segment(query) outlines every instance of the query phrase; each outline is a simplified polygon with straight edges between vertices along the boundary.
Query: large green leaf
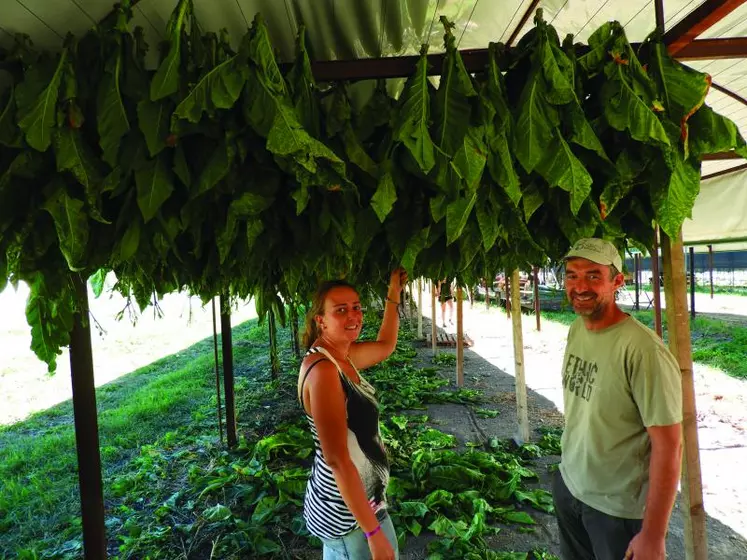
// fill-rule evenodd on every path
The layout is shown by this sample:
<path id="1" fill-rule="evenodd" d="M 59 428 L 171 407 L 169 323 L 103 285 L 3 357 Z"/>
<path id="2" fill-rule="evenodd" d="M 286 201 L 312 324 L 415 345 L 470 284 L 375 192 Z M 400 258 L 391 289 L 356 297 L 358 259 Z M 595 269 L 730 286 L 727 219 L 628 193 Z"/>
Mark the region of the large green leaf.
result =
<path id="1" fill-rule="evenodd" d="M 137 104 L 138 124 L 145 138 L 150 156 L 154 157 L 162 151 L 167 145 L 167 139 L 170 133 L 170 118 L 172 105 L 166 101 L 161 101 L 155 102 L 148 100 L 143 100 Z"/>
<path id="2" fill-rule="evenodd" d="M 639 96 L 634 87 L 634 82 L 628 65 L 621 61 L 614 60 L 607 64 L 606 71 L 607 80 L 603 83 L 601 91 L 601 102 L 604 108 L 604 114 L 610 126 L 620 131 L 628 130 L 632 138 L 640 142 L 649 143 L 666 147 L 671 145 L 669 137 L 654 110 L 653 100 L 647 100 Z"/>
<path id="3" fill-rule="evenodd" d="M 52 188 L 52 192 L 44 205 L 44 209 L 51 214 L 53 218 L 61 252 L 65 258 L 71 271 L 78 271 L 84 269 L 86 264 L 89 235 L 88 215 L 84 210 L 84 202 L 69 196 L 61 182 L 56 182 Z"/>
<path id="4" fill-rule="evenodd" d="M 545 98 L 546 87 L 541 74 L 538 69 L 533 69 L 523 89 L 519 105 L 519 113 L 514 134 L 514 152 L 517 158 L 527 172 L 533 171 L 546 156 L 554 137 L 553 130 L 559 125 L 559 119 L 556 109 L 548 104 Z"/>
<path id="5" fill-rule="evenodd" d="M 248 71 L 247 64 L 244 54 L 240 53 L 221 63 L 210 71 L 196 84 L 185 98 L 179 103 L 174 112 L 174 118 L 181 118 L 193 123 L 199 123 L 203 112 L 212 117 L 217 109 L 229 109 L 233 107 L 239 98 L 245 84 Z"/>
<path id="6" fill-rule="evenodd" d="M 458 239 L 464 228 L 475 204 L 477 197 L 477 192 L 466 198 L 461 198 L 448 204 L 446 212 L 446 221 L 447 245 L 452 243 Z"/>
<path id="7" fill-rule="evenodd" d="M 483 244 L 485 251 L 489 251 L 494 245 L 500 234 L 501 224 L 492 211 L 492 204 L 486 199 L 478 202 L 476 206 L 476 214 L 479 227 L 482 234 Z"/>
<path id="8" fill-rule="evenodd" d="M 250 192 L 246 192 L 239 198 L 231 202 L 228 210 L 225 227 L 218 237 L 217 241 L 220 263 L 223 264 L 228 256 L 237 235 L 238 220 L 242 218 L 249 218 L 257 216 L 263 211 L 271 206 L 274 201 L 274 197 L 266 197 L 256 193 Z"/>
<path id="9" fill-rule="evenodd" d="M 376 192 L 371 200 L 371 206 L 382 223 L 391 210 L 397 199 L 396 188 L 391 174 L 388 170 L 379 180 Z"/>
<path id="10" fill-rule="evenodd" d="M 197 183 L 197 188 L 193 195 L 195 197 L 205 193 L 216 186 L 220 181 L 224 179 L 229 172 L 235 156 L 235 151 L 230 145 L 226 139 L 216 147 L 207 164 L 200 174 Z"/>
<path id="11" fill-rule="evenodd" d="M 24 133 L 27 143 L 36 150 L 44 152 L 49 148 L 52 140 L 52 129 L 55 125 L 57 117 L 57 104 L 62 76 L 67 65 L 68 51 L 66 47 L 62 52 L 55 72 L 50 82 L 37 97 L 35 102 L 30 106 L 28 112 L 20 115 L 18 125 Z"/>
<path id="12" fill-rule="evenodd" d="M 123 67 L 123 60 L 122 51 L 120 47 L 107 63 L 106 70 L 99 88 L 98 101 L 97 127 L 104 161 L 114 168 L 118 162 L 118 155 L 123 136 L 129 131 L 130 127 L 125 108 L 123 104 L 120 83 Z"/>
<path id="13" fill-rule="evenodd" d="M 415 73 L 408 79 L 400 99 L 400 105 L 393 132 L 394 139 L 403 143 L 411 153 L 423 173 L 427 173 L 435 166 L 435 147 L 429 132 L 430 118 L 430 107 L 427 72 L 428 64 L 425 50 L 424 49 L 417 64 Z"/>
<path id="14" fill-rule="evenodd" d="M 182 30 L 185 19 L 192 8 L 192 0 L 180 0 L 169 21 L 169 40 L 170 44 L 167 56 L 161 63 L 153 77 L 150 88 L 150 101 L 156 101 L 176 93 L 179 86 L 180 74 Z"/>
<path id="15" fill-rule="evenodd" d="M 440 84 L 434 97 L 433 110 L 433 131 L 432 138 L 442 151 L 450 157 L 454 155 L 463 145 L 464 138 L 471 123 L 471 105 L 470 98 L 477 95 L 455 44 L 456 40 L 451 30 L 453 26 L 442 17 L 445 29 L 445 41 L 446 53 L 444 58 Z"/>
<path id="16" fill-rule="evenodd" d="M 311 70 L 311 64 L 305 42 L 306 27 L 300 24 L 296 39 L 296 57 L 293 65 L 288 75 L 288 83 L 295 108 L 303 127 L 314 137 L 320 138 L 320 119 L 319 102 L 317 96 L 317 90 Z"/>
<path id="17" fill-rule="evenodd" d="M 79 130 L 63 127 L 58 130 L 55 139 L 55 156 L 58 171 L 70 171 L 84 188 L 86 193 L 86 198 L 93 208 L 99 208 L 98 200 L 103 179 L 97 167 L 97 161 L 84 141 Z"/>
<path id="18" fill-rule="evenodd" d="M 427 244 L 430 231 L 430 225 L 409 238 L 400 263 L 404 269 L 410 272 L 414 271 L 417 257 Z"/>
<path id="19" fill-rule="evenodd" d="M 567 56 L 557 45 L 553 45 L 543 23 L 542 28 L 542 36 L 538 48 L 535 52 L 533 64 L 542 68 L 542 73 L 547 85 L 546 100 L 555 105 L 564 105 L 574 102 L 576 98 L 574 88 L 572 63 Z"/>
<path id="20" fill-rule="evenodd" d="M 710 88 L 711 81 L 709 75 L 697 71 L 675 60 L 668 54 L 667 47 L 659 41 L 651 44 L 651 54 L 647 72 L 657 83 L 664 107 L 671 119 L 680 126 L 685 158 L 689 156 L 689 129 L 688 120 L 703 104 Z"/>
<path id="21" fill-rule="evenodd" d="M 747 158 L 747 146 L 743 137 L 734 122 L 727 118 L 714 112 L 709 106 L 704 105 L 689 119 L 690 133 L 690 152 L 693 157 L 700 158 L 706 154 L 734 151 L 743 158 Z"/>
<path id="22" fill-rule="evenodd" d="M 537 167 L 538 171 L 552 187 L 559 187 L 569 192 L 571 196 L 571 208 L 573 215 L 577 213 L 583 202 L 591 193 L 592 177 L 578 158 L 574 155 L 569 146 L 561 136 L 555 136 L 551 145 L 544 158 Z"/>
<path id="23" fill-rule="evenodd" d="M 173 175 L 162 154 L 150 161 L 147 166 L 135 172 L 137 195 L 137 202 L 146 223 L 155 217 L 163 204 L 173 192 Z"/>
<path id="24" fill-rule="evenodd" d="M 656 221 L 664 232 L 672 238 L 676 237 L 685 219 L 691 217 L 692 209 L 700 187 L 700 166 L 698 162 L 691 159 L 685 160 L 677 150 L 674 169 L 667 189 L 653 187 L 650 194 L 655 213 Z"/>
<path id="25" fill-rule="evenodd" d="M 26 319 L 31 328 L 31 348 L 38 358 L 47 363 L 49 373 L 54 373 L 56 369 L 56 358 L 61 352 L 61 348 L 69 344 L 70 338 L 69 334 L 73 326 L 73 316 L 75 309 L 75 300 L 68 285 L 64 285 L 61 289 L 51 290 L 48 281 L 43 274 L 37 272 L 29 280 L 29 295 L 26 305 Z"/>

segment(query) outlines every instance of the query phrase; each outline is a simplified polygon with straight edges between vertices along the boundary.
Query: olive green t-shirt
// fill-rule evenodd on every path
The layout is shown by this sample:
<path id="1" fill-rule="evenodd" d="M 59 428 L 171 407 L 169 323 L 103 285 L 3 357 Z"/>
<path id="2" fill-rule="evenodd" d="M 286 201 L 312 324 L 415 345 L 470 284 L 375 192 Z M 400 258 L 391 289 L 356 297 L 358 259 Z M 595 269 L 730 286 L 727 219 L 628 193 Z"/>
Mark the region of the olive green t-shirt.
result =
<path id="1" fill-rule="evenodd" d="M 562 456 L 560 470 L 566 485 L 575 498 L 593 508 L 612 516 L 642 520 L 646 501 L 651 444 L 646 427 L 679 424 L 682 420 L 681 373 L 674 357 L 654 332 L 630 316 L 620 322 L 600 331 L 588 331 L 580 317 L 570 327 L 563 367 L 563 383 L 566 426 L 562 438 Z"/>

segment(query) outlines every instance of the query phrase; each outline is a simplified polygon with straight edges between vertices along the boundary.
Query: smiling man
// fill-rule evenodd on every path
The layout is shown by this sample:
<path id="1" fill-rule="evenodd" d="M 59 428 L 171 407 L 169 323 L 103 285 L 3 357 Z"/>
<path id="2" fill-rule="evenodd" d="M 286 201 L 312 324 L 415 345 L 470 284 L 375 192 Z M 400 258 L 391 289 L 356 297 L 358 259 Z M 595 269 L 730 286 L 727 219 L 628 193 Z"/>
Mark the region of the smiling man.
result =
<path id="1" fill-rule="evenodd" d="M 562 462 L 552 484 L 563 560 L 662 560 L 666 557 L 665 538 L 680 476 L 682 403 L 680 371 L 676 360 L 655 333 L 621 310 L 615 302 L 615 292 L 623 286 L 622 259 L 614 245 L 601 239 L 589 238 L 577 241 L 565 258 L 566 266 L 565 286 L 568 298 L 579 318 L 570 326 L 562 373 L 566 424 L 562 439 Z"/>

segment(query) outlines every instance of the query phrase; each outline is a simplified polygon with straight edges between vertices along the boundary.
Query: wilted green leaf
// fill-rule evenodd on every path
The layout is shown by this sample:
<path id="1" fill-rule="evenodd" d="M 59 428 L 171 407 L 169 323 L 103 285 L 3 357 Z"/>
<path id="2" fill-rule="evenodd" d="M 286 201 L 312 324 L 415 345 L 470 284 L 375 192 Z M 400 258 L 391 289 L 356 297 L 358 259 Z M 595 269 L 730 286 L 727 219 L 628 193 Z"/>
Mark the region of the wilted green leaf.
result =
<path id="1" fill-rule="evenodd" d="M 18 125 L 23 130 L 27 143 L 36 150 L 43 152 L 47 150 L 52 140 L 52 130 L 57 118 L 57 105 L 61 80 L 67 64 L 68 51 L 66 47 L 62 52 L 55 72 L 50 82 L 39 95 L 27 113 L 20 115 Z"/>
<path id="2" fill-rule="evenodd" d="M 173 176 L 162 155 L 150 161 L 146 167 L 137 171 L 135 175 L 137 191 L 137 202 L 146 223 L 154 218 L 165 201 L 169 198 L 173 191 Z"/>

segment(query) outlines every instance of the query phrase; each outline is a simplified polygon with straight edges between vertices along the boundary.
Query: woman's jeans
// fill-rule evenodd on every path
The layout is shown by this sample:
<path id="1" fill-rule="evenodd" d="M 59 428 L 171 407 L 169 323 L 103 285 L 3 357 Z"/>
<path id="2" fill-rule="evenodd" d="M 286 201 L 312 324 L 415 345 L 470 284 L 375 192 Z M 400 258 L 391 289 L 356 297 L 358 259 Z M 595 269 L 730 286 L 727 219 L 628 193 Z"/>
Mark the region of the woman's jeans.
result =
<path id="1" fill-rule="evenodd" d="M 323 560 L 371 560 L 371 555 L 367 540 L 364 535 L 362 529 L 359 528 L 338 539 L 322 539 L 323 545 Z M 395 558 L 399 559 L 397 540 L 393 524 L 389 515 L 386 512 L 384 517 L 380 519 L 381 531 L 386 535 L 395 551 Z"/>

